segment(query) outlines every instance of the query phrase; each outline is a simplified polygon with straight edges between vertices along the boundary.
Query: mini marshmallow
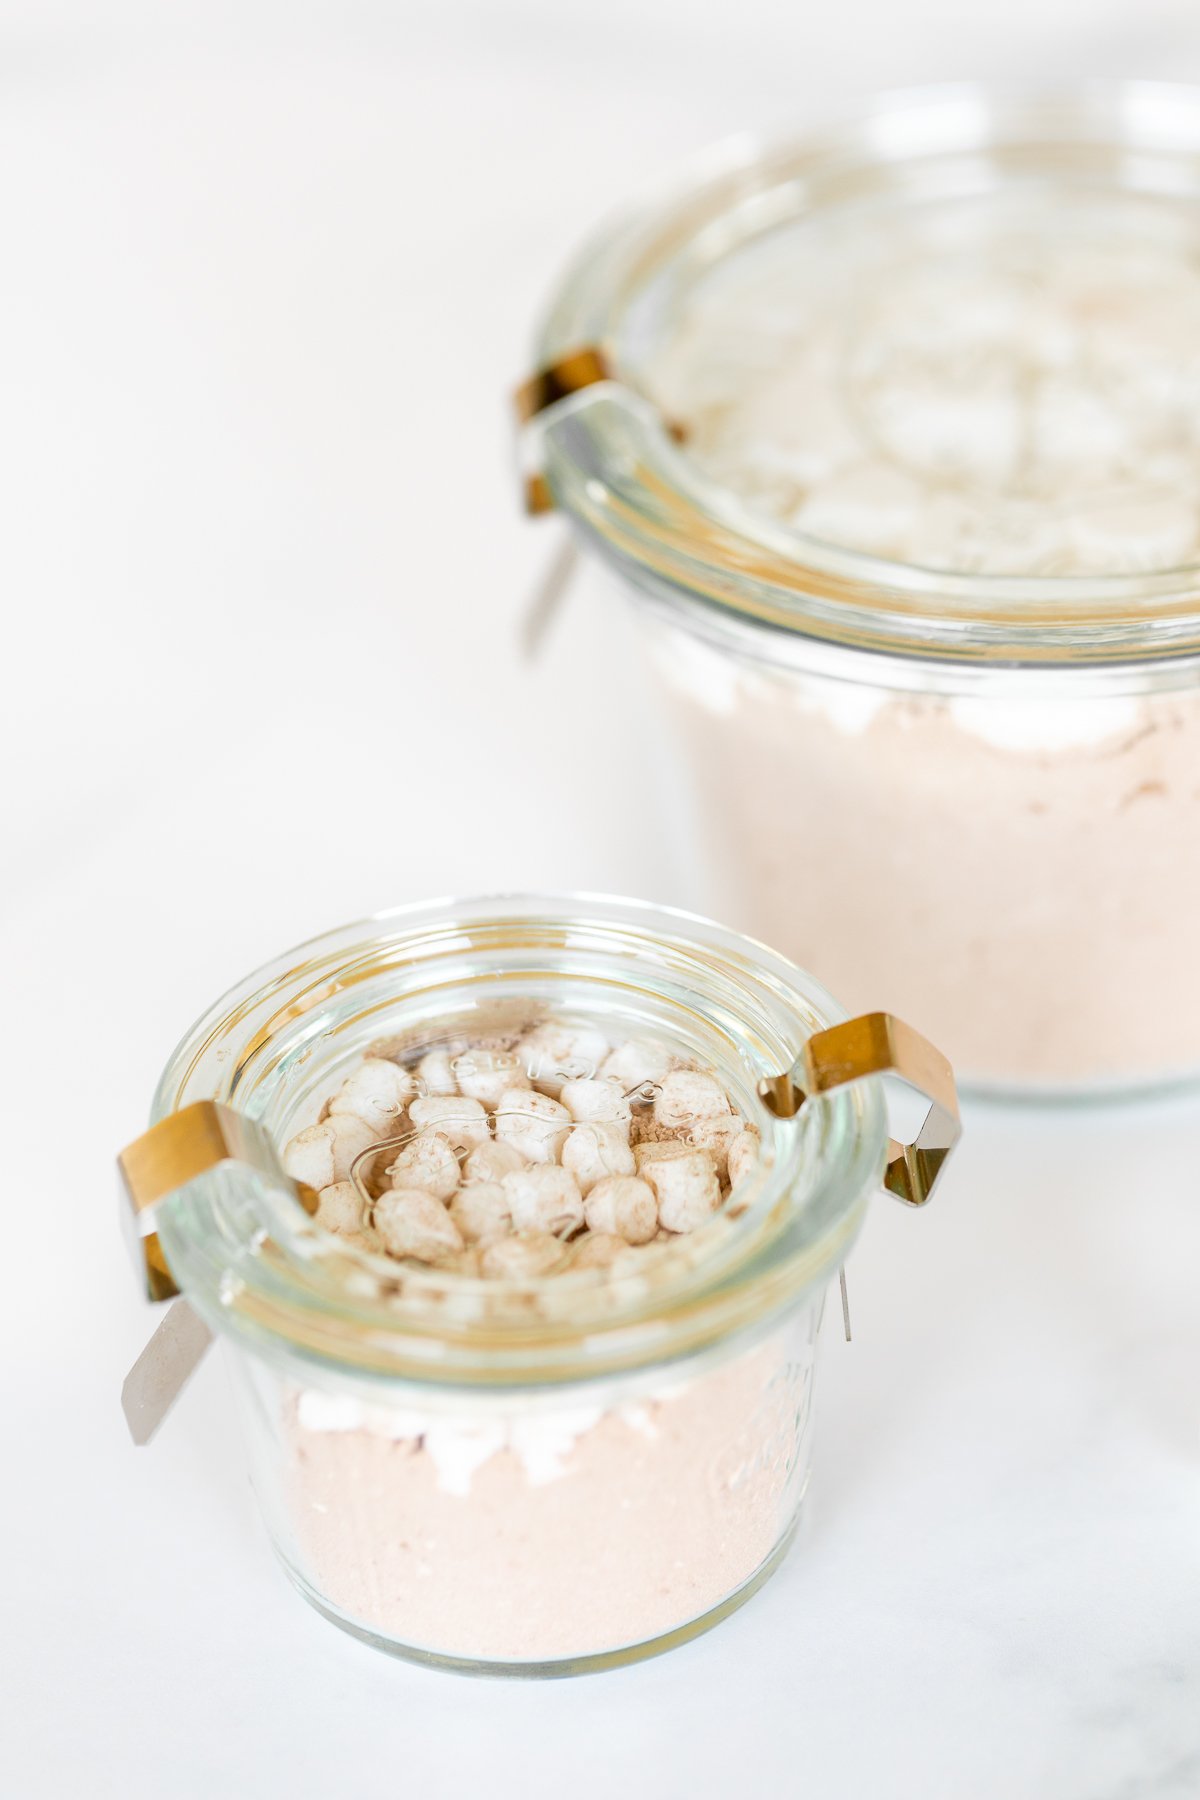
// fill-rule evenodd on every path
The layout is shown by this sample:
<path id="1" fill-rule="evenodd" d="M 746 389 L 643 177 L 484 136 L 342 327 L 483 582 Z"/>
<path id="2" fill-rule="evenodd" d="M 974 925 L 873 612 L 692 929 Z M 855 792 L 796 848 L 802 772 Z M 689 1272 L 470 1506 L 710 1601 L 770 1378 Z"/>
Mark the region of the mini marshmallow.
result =
<path id="1" fill-rule="evenodd" d="M 525 1166 L 526 1159 L 512 1143 L 489 1140 L 472 1148 L 463 1167 L 463 1179 L 467 1182 L 495 1183 L 501 1181 L 505 1175 Z"/>
<path id="2" fill-rule="evenodd" d="M 494 1109 L 505 1090 L 529 1086 L 528 1077 L 519 1057 L 512 1052 L 475 1047 L 461 1053 L 453 1061 L 452 1068 L 460 1093 L 481 1103 L 490 1110 Z"/>
<path id="3" fill-rule="evenodd" d="M 672 1068 L 673 1058 L 667 1046 L 651 1038 L 633 1038 L 614 1049 L 604 1060 L 600 1069 L 600 1077 L 614 1081 L 626 1095 L 632 1090 L 660 1084 Z"/>
<path id="4" fill-rule="evenodd" d="M 834 475 L 810 490 L 791 521 L 800 531 L 829 543 L 852 545 L 859 549 L 902 558 L 907 554 L 920 513 L 923 491 L 919 483 L 902 471 L 878 462 L 863 464 Z"/>
<path id="5" fill-rule="evenodd" d="M 892 461 L 931 481 L 954 480 L 968 487 L 1000 487 L 1010 482 L 1022 452 L 1027 410 L 1010 379 L 1002 375 L 944 387 L 937 380 L 891 380 L 874 394 L 871 411 L 877 439 Z"/>
<path id="6" fill-rule="evenodd" d="M 743 1133 L 744 1123 L 740 1116 L 731 1114 L 720 1116 L 708 1116 L 695 1119 L 686 1129 L 682 1140 L 692 1147 L 705 1150 L 711 1157 L 719 1179 L 726 1180 L 728 1170 L 728 1157 L 730 1145 Z"/>
<path id="7" fill-rule="evenodd" d="M 745 1128 L 729 1143 L 727 1155 L 728 1178 L 731 1184 L 735 1186 L 758 1165 L 761 1143 L 757 1132 L 749 1128 Z"/>
<path id="8" fill-rule="evenodd" d="M 416 1091 L 423 1096 L 451 1096 L 459 1091 L 454 1073 L 452 1053 L 446 1049 L 434 1049 L 422 1056 L 416 1067 Z"/>
<path id="9" fill-rule="evenodd" d="M 605 1178 L 593 1186 L 585 1201 L 585 1219 L 591 1233 L 614 1237 L 627 1244 L 640 1244 L 652 1241 L 659 1227 L 656 1195 L 648 1182 L 631 1175 L 618 1175 Z"/>
<path id="10" fill-rule="evenodd" d="M 561 1152 L 562 1167 L 573 1174 L 585 1196 L 596 1183 L 613 1176 L 633 1176 L 636 1167 L 634 1154 L 619 1125 L 597 1122 L 577 1126 L 569 1133 Z"/>
<path id="11" fill-rule="evenodd" d="M 372 1222 L 389 1254 L 431 1263 L 463 1249 L 463 1238 L 443 1204 L 424 1188 L 406 1187 L 387 1192 L 374 1204 Z"/>
<path id="12" fill-rule="evenodd" d="M 622 1237 L 614 1234 L 590 1231 L 572 1247 L 569 1266 L 572 1270 L 611 1267 L 628 1251 L 628 1245 Z"/>
<path id="13" fill-rule="evenodd" d="M 480 1262 L 481 1273 L 484 1277 L 496 1280 L 522 1280 L 533 1279 L 547 1274 L 563 1260 L 564 1247 L 558 1239 L 543 1232 L 533 1231 L 505 1237 L 485 1247 Z"/>
<path id="14" fill-rule="evenodd" d="M 347 1078 L 328 1104 L 328 1116 L 349 1115 L 357 1117 L 380 1136 L 387 1135 L 396 1125 L 414 1091 L 414 1084 L 410 1073 L 393 1062 L 369 1056 Z"/>
<path id="15" fill-rule="evenodd" d="M 577 1124 L 594 1122 L 620 1124 L 627 1138 L 632 1116 L 631 1105 L 618 1082 L 596 1078 L 580 1078 L 564 1082 L 559 1098 Z"/>
<path id="16" fill-rule="evenodd" d="M 419 1137 L 403 1149 L 388 1168 L 392 1189 L 422 1188 L 440 1201 L 448 1200 L 459 1186 L 459 1164 L 452 1146 L 444 1136 L 433 1132 Z"/>
<path id="17" fill-rule="evenodd" d="M 283 1153 L 284 1168 L 292 1178 L 318 1190 L 348 1180 L 354 1159 L 376 1142 L 376 1134 L 361 1119 L 349 1114 L 339 1114 L 303 1130 L 290 1140 Z"/>
<path id="18" fill-rule="evenodd" d="M 495 1114 L 495 1132 L 497 1140 L 510 1144 L 530 1163 L 548 1163 L 556 1160 L 572 1124 L 571 1116 L 567 1109 L 554 1099 L 528 1089 L 510 1088 L 501 1095 Z"/>
<path id="19" fill-rule="evenodd" d="M 544 1094 L 557 1099 L 566 1080 L 593 1077 L 608 1050 L 608 1043 L 603 1034 L 594 1028 L 546 1022 L 535 1027 L 522 1038 L 518 1049 L 522 1063 L 535 1087 Z"/>
<path id="20" fill-rule="evenodd" d="M 670 1157 L 648 1160 L 640 1171 L 656 1194 L 660 1226 L 674 1233 L 692 1232 L 714 1214 L 720 1204 L 720 1187 L 711 1158 L 703 1150 L 692 1150 Z"/>
<path id="21" fill-rule="evenodd" d="M 551 1164 L 536 1164 L 504 1176 L 501 1186 L 508 1202 L 514 1227 L 519 1231 L 539 1231 L 565 1237 L 584 1223 L 584 1207 L 579 1185 L 570 1170 Z"/>
<path id="22" fill-rule="evenodd" d="M 334 1137 L 322 1124 L 308 1127 L 294 1136 L 285 1147 L 282 1158 L 284 1169 L 290 1177 L 318 1191 L 334 1185 Z"/>
<path id="23" fill-rule="evenodd" d="M 338 1183 L 349 1178 L 352 1165 L 356 1158 L 376 1142 L 376 1133 L 360 1119 L 351 1115 L 338 1115 L 327 1118 L 322 1128 L 332 1132 L 334 1140 L 334 1180 Z"/>
<path id="24" fill-rule="evenodd" d="M 336 1235 L 353 1236 L 362 1232 L 364 1221 L 363 1200 L 354 1182 L 342 1181 L 319 1191 L 316 1223 Z"/>
<path id="25" fill-rule="evenodd" d="M 477 1181 L 459 1189 L 450 1201 L 449 1214 L 464 1240 L 470 1244 L 487 1244 L 507 1234 L 513 1224 L 509 1197 L 501 1183 L 496 1181 Z"/>
<path id="26" fill-rule="evenodd" d="M 407 1111 L 412 1125 L 422 1133 L 436 1132 L 445 1137 L 456 1150 L 466 1151 L 488 1141 L 490 1137 L 490 1125 L 486 1111 L 478 1100 L 461 1096 L 428 1096 L 412 1100 Z"/>
<path id="27" fill-rule="evenodd" d="M 1119 468 L 1129 460 L 1131 447 L 1128 425 L 1092 375 L 1069 372 L 1039 382 L 1031 397 L 1028 425 L 1029 437 L 1028 457 L 1033 476 L 1052 490 L 1071 478 L 1078 485 L 1081 473 L 1090 475 L 1092 483 L 1117 481 Z"/>
<path id="28" fill-rule="evenodd" d="M 681 1069 L 673 1071 L 664 1077 L 659 1094 L 654 1103 L 654 1117 L 659 1125 L 668 1129 L 688 1129 L 696 1119 L 729 1114 L 732 1108 L 725 1090 L 713 1076 L 694 1070 Z"/>

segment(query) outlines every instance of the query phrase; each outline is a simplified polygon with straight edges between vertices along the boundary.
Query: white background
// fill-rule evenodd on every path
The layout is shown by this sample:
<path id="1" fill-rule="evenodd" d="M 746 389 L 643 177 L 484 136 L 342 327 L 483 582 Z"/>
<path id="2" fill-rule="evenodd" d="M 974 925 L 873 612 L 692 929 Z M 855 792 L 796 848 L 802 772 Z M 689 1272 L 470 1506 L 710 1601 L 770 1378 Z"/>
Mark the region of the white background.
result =
<path id="1" fill-rule="evenodd" d="M 9 1264 L 0 1313 L 3 1421 L 0 1793 L 7 1799 L 230 1795 L 820 1795 L 823 1800 L 1195 1800 L 1200 1769 L 1200 1102 L 1184 1099 L 1066 1114 L 978 1108 L 951 1187 L 927 1218 L 879 1203 L 851 1269 L 857 1341 L 846 1348 L 827 1327 L 816 1478 L 801 1547 L 761 1596 L 716 1633 L 662 1661 L 582 1683 L 475 1684 L 394 1664 L 338 1635 L 294 1598 L 268 1552 L 246 1483 L 220 1364 L 210 1361 L 151 1451 L 131 1450 L 117 1408 L 120 1380 L 149 1331 L 116 1230 L 112 1154 L 142 1128 L 156 1074 L 181 1030 L 232 978 L 322 927 L 404 899 L 508 886 L 594 887 L 702 904 L 654 777 L 662 748 L 629 663 L 632 627 L 612 604 L 579 596 L 533 670 L 516 653 L 516 621 L 559 526 L 517 515 L 504 400 L 555 272 L 588 223 L 656 171 L 726 132 L 801 124 L 875 86 L 953 76 L 1200 75 L 1200 29 L 1185 1 L 795 6 L 711 0 L 83 6 L 0 4 L 0 591 L 4 603 L 2 1129 Z"/>

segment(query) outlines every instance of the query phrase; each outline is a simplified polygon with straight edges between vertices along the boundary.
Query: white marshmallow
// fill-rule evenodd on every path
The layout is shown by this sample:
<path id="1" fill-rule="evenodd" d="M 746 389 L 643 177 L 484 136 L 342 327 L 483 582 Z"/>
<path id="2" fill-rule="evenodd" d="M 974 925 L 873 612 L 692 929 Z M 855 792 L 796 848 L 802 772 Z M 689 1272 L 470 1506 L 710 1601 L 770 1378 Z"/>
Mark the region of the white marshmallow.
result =
<path id="1" fill-rule="evenodd" d="M 658 1229 L 657 1203 L 654 1191 L 647 1181 L 630 1175 L 619 1175 L 605 1178 L 593 1186 L 585 1201 L 585 1218 L 590 1232 L 617 1238 L 628 1244 L 642 1244 L 652 1240 Z"/>
<path id="2" fill-rule="evenodd" d="M 500 1184 L 508 1202 L 514 1227 L 518 1231 L 539 1231 L 565 1237 L 584 1223 L 584 1206 L 579 1186 L 571 1171 L 553 1164 L 535 1164 L 505 1176 Z"/>
<path id="3" fill-rule="evenodd" d="M 506 1237 L 484 1247 L 480 1264 L 482 1276 L 495 1280 L 528 1280 L 546 1275 L 564 1260 L 564 1246 L 558 1239 L 544 1232 L 534 1231 Z"/>
<path id="4" fill-rule="evenodd" d="M 650 1085 L 659 1085 L 672 1068 L 672 1054 L 665 1044 L 650 1038 L 632 1038 L 616 1048 L 605 1058 L 600 1070 L 601 1077 L 616 1082 L 624 1093 Z"/>
<path id="5" fill-rule="evenodd" d="M 334 1184 L 334 1136 L 321 1124 L 308 1127 L 294 1136 L 285 1147 L 282 1158 L 284 1170 L 295 1180 L 319 1191 Z"/>
<path id="6" fill-rule="evenodd" d="M 475 1181 L 457 1191 L 450 1202 L 449 1213 L 465 1242 L 475 1244 L 488 1244 L 507 1234 L 512 1224 L 510 1200 L 501 1183 L 493 1181 Z"/>
<path id="7" fill-rule="evenodd" d="M 325 1229 L 337 1235 L 353 1236 L 361 1232 L 364 1222 L 364 1209 L 362 1197 L 353 1182 L 343 1181 L 327 1187 L 319 1192 L 316 1222 Z"/>
<path id="8" fill-rule="evenodd" d="M 490 1110 L 496 1106 L 502 1094 L 509 1089 L 528 1086 L 528 1077 L 516 1053 L 475 1047 L 463 1052 L 453 1059 L 452 1069 L 460 1092 L 481 1103 Z"/>
<path id="9" fill-rule="evenodd" d="M 439 1048 L 427 1052 L 419 1061 L 416 1068 L 416 1090 L 423 1096 L 447 1096 L 457 1094 L 458 1088 L 453 1069 L 454 1054 L 448 1049 Z"/>
<path id="10" fill-rule="evenodd" d="M 478 1100 L 457 1095 L 423 1097 L 412 1100 L 408 1109 L 408 1116 L 413 1126 L 422 1133 L 437 1132 L 448 1140 L 455 1149 L 466 1151 L 490 1140 L 490 1125 L 486 1111 Z"/>
<path id="11" fill-rule="evenodd" d="M 350 1074 L 330 1101 L 328 1111 L 330 1116 L 349 1115 L 357 1117 L 381 1137 L 394 1129 L 414 1091 L 414 1083 L 408 1071 L 385 1059 L 368 1057 Z"/>
<path id="12" fill-rule="evenodd" d="M 994 488 L 1010 480 L 1022 450 L 1024 408 L 1007 380 L 981 380 L 964 389 L 945 389 L 936 383 L 899 378 L 874 394 L 870 414 L 881 449 L 916 474 L 932 480 L 955 479 Z"/>
<path id="13" fill-rule="evenodd" d="M 675 1156 L 647 1161 L 640 1172 L 656 1194 L 660 1225 L 673 1233 L 686 1233 L 696 1229 L 715 1213 L 720 1203 L 720 1186 L 710 1157 L 704 1151 L 692 1150 Z"/>
<path id="14" fill-rule="evenodd" d="M 772 381 L 764 383 L 756 397 L 751 390 L 750 403 L 734 402 L 744 407 L 738 442 L 729 446 L 728 461 L 753 458 L 753 473 L 760 478 L 783 477 L 792 489 L 807 489 L 861 457 L 861 444 L 847 421 L 840 388 L 823 373 L 819 359 L 809 357 L 790 370 L 784 364 L 776 367 Z"/>
<path id="15" fill-rule="evenodd" d="M 284 1168 L 293 1178 L 317 1190 L 348 1180 L 353 1160 L 376 1141 L 376 1133 L 359 1118 L 350 1114 L 338 1114 L 303 1130 L 290 1140 L 283 1153 Z"/>
<path id="16" fill-rule="evenodd" d="M 609 1048 L 607 1040 L 601 1032 L 592 1027 L 543 1022 L 524 1035 L 519 1046 L 519 1054 L 530 1079 L 540 1092 L 557 1099 L 565 1080 L 589 1078 L 595 1075 Z"/>
<path id="17" fill-rule="evenodd" d="M 697 1117 L 687 1128 L 684 1135 L 687 1143 L 693 1147 L 705 1150 L 711 1156 L 719 1179 L 725 1181 L 728 1171 L 728 1157 L 730 1145 L 743 1133 L 744 1122 L 739 1115 L 729 1115 Z"/>
<path id="18" fill-rule="evenodd" d="M 746 1127 L 729 1143 L 727 1157 L 729 1182 L 735 1187 L 758 1165 L 761 1145 L 758 1133 Z"/>
<path id="19" fill-rule="evenodd" d="M 619 1235 L 589 1231 L 572 1246 L 569 1265 L 571 1269 L 607 1268 L 615 1264 L 629 1248 L 627 1242 Z"/>
<path id="20" fill-rule="evenodd" d="M 700 1071 L 682 1069 L 671 1072 L 662 1080 L 660 1092 L 654 1103 L 654 1118 L 659 1125 L 670 1130 L 689 1129 L 698 1119 L 726 1115 L 731 1112 L 730 1102 L 722 1085 L 712 1076 Z"/>
<path id="21" fill-rule="evenodd" d="M 925 496 L 917 481 L 882 462 L 860 466 L 830 477 L 811 490 L 791 521 L 802 531 L 827 543 L 850 545 L 864 551 L 901 558 L 910 553 Z"/>
<path id="22" fill-rule="evenodd" d="M 597 1122 L 577 1126 L 569 1133 L 561 1152 L 562 1166 L 575 1177 L 582 1193 L 586 1195 L 596 1183 L 613 1176 L 632 1176 L 636 1167 L 634 1153 L 619 1125 Z"/>
<path id="23" fill-rule="evenodd" d="M 512 1145 L 528 1162 L 547 1163 L 556 1160 L 572 1124 L 571 1115 L 559 1102 L 543 1094 L 520 1088 L 509 1088 L 501 1095 L 494 1113 L 496 1140 Z"/>
<path id="24" fill-rule="evenodd" d="M 1069 480 L 1077 483 L 1083 474 L 1093 481 L 1115 479 L 1133 447 L 1127 423 L 1091 381 L 1069 374 L 1040 381 L 1031 399 L 1032 472 L 1038 480 L 1053 488 Z"/>
<path id="25" fill-rule="evenodd" d="M 627 1137 L 632 1114 L 631 1105 L 619 1083 L 612 1080 L 593 1078 L 580 1078 L 564 1082 L 559 1097 L 577 1123 L 603 1122 L 621 1125 Z"/>
<path id="26" fill-rule="evenodd" d="M 422 1188 L 440 1201 L 448 1200 L 459 1186 L 459 1164 L 453 1148 L 445 1137 L 433 1132 L 419 1137 L 402 1150 L 388 1169 L 393 1189 Z"/>
<path id="27" fill-rule="evenodd" d="M 463 1179 L 467 1182 L 495 1183 L 501 1181 L 504 1176 L 525 1165 L 526 1159 L 512 1143 L 490 1140 L 476 1146 L 470 1151 L 463 1168 Z"/>
<path id="28" fill-rule="evenodd" d="M 442 1203 L 424 1188 L 398 1188 L 384 1194 L 373 1206 L 372 1222 L 389 1254 L 431 1263 L 463 1249 L 463 1238 Z"/>

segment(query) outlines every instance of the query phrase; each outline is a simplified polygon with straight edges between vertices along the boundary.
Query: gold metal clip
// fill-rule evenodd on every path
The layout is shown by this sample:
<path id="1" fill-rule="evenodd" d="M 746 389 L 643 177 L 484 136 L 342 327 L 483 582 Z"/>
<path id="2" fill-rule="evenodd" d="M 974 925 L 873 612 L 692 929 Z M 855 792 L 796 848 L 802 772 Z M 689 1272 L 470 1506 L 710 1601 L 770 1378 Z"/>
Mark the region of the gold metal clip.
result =
<path id="1" fill-rule="evenodd" d="M 916 1137 L 910 1144 L 890 1140 L 884 1186 L 908 1205 L 920 1206 L 929 1201 L 947 1159 L 962 1134 L 953 1070 L 944 1056 L 918 1032 L 890 1014 L 872 1012 L 814 1034 L 804 1046 L 798 1070 L 766 1079 L 758 1085 L 761 1099 L 778 1118 L 795 1117 L 807 1099 L 875 1075 L 893 1074 L 928 1100 L 930 1108 Z"/>
<path id="2" fill-rule="evenodd" d="M 603 351 L 593 346 L 585 346 L 567 354 L 542 368 L 518 387 L 513 398 L 519 427 L 523 427 L 545 410 L 586 387 L 612 379 L 612 372 Z M 554 509 L 554 498 L 543 473 L 535 471 L 525 475 L 524 497 L 527 512 L 536 516 Z"/>
<path id="3" fill-rule="evenodd" d="M 121 1152 L 117 1162 L 122 1184 L 138 1233 L 148 1296 L 155 1301 L 171 1298 L 180 1291 L 170 1271 L 157 1235 L 150 1224 L 156 1204 L 195 1178 L 225 1163 L 240 1163 L 291 1187 L 310 1216 L 316 1210 L 317 1198 L 311 1189 L 293 1181 L 283 1170 L 273 1139 L 261 1124 L 232 1108 L 204 1099 L 166 1117 Z"/>
<path id="4" fill-rule="evenodd" d="M 514 403 L 519 423 L 523 425 L 549 407 L 590 385 L 612 379 L 612 373 L 604 352 L 596 346 L 584 346 L 561 357 L 538 371 L 516 390 Z"/>
<path id="5" fill-rule="evenodd" d="M 543 412 L 589 386 L 618 379 L 606 352 L 595 345 L 586 345 L 569 352 L 539 370 L 516 389 L 513 398 L 519 428 L 523 428 Z M 535 515 L 554 510 L 555 501 L 545 475 L 538 469 L 524 475 L 524 495 L 526 510 Z M 669 420 L 664 422 L 667 433 L 677 443 L 684 443 L 686 434 L 683 427 Z"/>

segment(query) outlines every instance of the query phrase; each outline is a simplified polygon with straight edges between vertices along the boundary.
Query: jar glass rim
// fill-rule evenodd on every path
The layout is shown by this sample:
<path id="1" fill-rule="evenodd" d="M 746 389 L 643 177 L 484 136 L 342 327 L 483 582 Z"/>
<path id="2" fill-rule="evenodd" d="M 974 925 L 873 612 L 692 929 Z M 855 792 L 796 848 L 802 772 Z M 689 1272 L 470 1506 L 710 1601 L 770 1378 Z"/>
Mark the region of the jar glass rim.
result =
<path id="1" fill-rule="evenodd" d="M 764 1134 L 763 1174 L 752 1205 L 706 1255 L 681 1259 L 662 1281 L 599 1282 L 559 1290 L 570 1274 L 539 1285 L 565 1297 L 543 1311 L 480 1319 L 461 1307 L 428 1304 L 432 1286 L 454 1295 L 456 1281 L 434 1275 L 407 1287 L 373 1278 L 383 1258 L 337 1253 L 279 1187 L 248 1176 L 194 1182 L 162 1205 L 156 1218 L 161 1242 L 178 1285 L 211 1325 L 263 1354 L 409 1381 L 500 1386 L 561 1383 L 674 1360 L 762 1324 L 800 1294 L 823 1282 L 847 1251 L 882 1172 L 887 1136 L 880 1083 L 873 1080 L 822 1097 L 791 1121 L 776 1121 L 764 1106 L 752 1116 Z M 378 1036 L 382 1009 L 457 1007 L 466 982 L 485 1002 L 494 991 L 587 992 L 614 1018 L 679 1017 L 744 1059 L 746 1094 L 779 1057 L 794 1064 L 808 1035 L 846 1016 L 820 985 L 768 948 L 689 913 L 645 903 L 574 894 L 495 897 L 404 906 L 318 937 L 249 975 L 206 1012 L 179 1044 L 158 1084 L 154 1120 L 198 1099 L 225 1100 L 275 1128 L 298 1093 L 333 1061 Z"/>
<path id="2" fill-rule="evenodd" d="M 628 323 L 656 282 L 686 284 L 756 235 L 876 184 L 902 182 L 983 195 L 1010 181 L 1084 180 L 1124 192 L 1200 200 L 1200 87 L 1141 81 L 1029 92 L 971 83 L 889 93 L 830 127 L 772 146 L 741 137 L 713 152 L 683 181 L 601 229 L 569 270 L 551 303 L 534 352 L 543 367 L 589 343 L 602 347 L 613 378 L 573 393 L 533 426 L 553 498 L 601 555 L 659 601 L 702 610 L 706 629 L 745 624 L 902 656 L 972 662 L 1113 663 L 1186 657 L 1200 653 L 1200 565 L 1130 574 L 1017 577 L 931 570 L 827 543 L 755 511 L 697 467 L 639 388 Z"/>

